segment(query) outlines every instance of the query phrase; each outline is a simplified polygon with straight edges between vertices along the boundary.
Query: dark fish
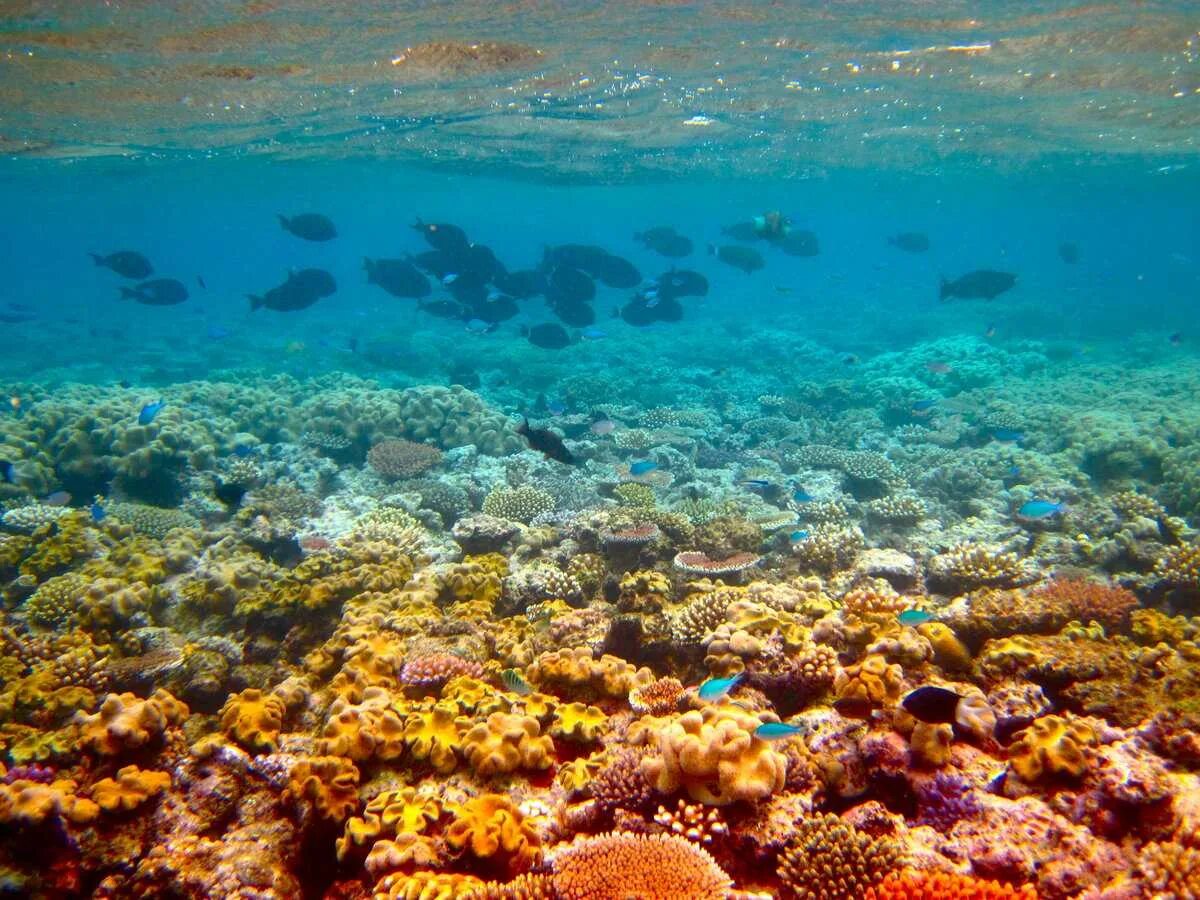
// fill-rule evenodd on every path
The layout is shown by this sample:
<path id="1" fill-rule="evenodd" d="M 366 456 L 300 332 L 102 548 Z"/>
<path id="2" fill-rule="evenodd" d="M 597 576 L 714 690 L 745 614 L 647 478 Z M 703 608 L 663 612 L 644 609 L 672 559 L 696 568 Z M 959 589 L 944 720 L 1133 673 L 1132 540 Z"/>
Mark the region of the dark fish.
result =
<path id="1" fill-rule="evenodd" d="M 525 299 L 545 293 L 547 289 L 547 282 L 544 274 L 535 270 L 520 270 L 512 272 L 504 272 L 497 274 L 492 281 L 496 288 L 518 300 Z"/>
<path id="2" fill-rule="evenodd" d="M 1058 247 L 1058 255 L 1063 262 L 1069 264 L 1074 264 L 1078 262 L 1080 254 L 1078 246 L 1072 242 L 1061 242 Z"/>
<path id="3" fill-rule="evenodd" d="M 203 290 L 207 290 L 207 286 L 205 280 L 200 274 L 196 276 L 197 285 Z"/>
<path id="4" fill-rule="evenodd" d="M 606 257 L 610 254 L 603 248 L 595 245 L 565 244 L 546 248 L 543 259 L 542 269 L 550 269 L 556 266 L 567 266 L 589 272 L 598 267 L 602 267 Z"/>
<path id="5" fill-rule="evenodd" d="M 794 230 L 787 233 L 776 241 L 775 245 L 788 255 L 800 257 L 811 257 L 819 255 L 820 251 L 819 241 L 815 233 L 805 230 Z"/>
<path id="6" fill-rule="evenodd" d="M 473 314 L 480 320 L 493 325 L 510 319 L 518 315 L 519 309 L 514 299 L 504 295 L 497 294 L 493 296 L 488 296 L 485 301 L 472 307 Z"/>
<path id="7" fill-rule="evenodd" d="M 185 302 L 189 295 L 187 288 L 182 282 L 174 279 L 155 279 L 148 281 L 142 282 L 133 288 L 120 287 L 120 296 L 124 299 L 131 299 L 140 304 L 158 306 L 174 305 Z"/>
<path id="8" fill-rule="evenodd" d="M 522 423 L 517 429 L 517 433 L 525 437 L 531 448 L 540 452 L 546 457 L 568 465 L 575 464 L 575 459 L 565 445 L 561 437 L 549 429 L 534 429 L 530 427 L 527 419 L 523 419 Z"/>
<path id="9" fill-rule="evenodd" d="M 467 306 L 476 306 L 486 301 L 489 292 L 486 277 L 478 273 L 471 272 L 460 274 L 455 278 L 445 285 L 450 294 L 459 302 Z"/>
<path id="10" fill-rule="evenodd" d="M 626 322 L 637 327 L 643 327 L 659 322 L 671 322 L 680 321 L 683 316 L 683 306 L 673 298 L 664 299 L 661 294 L 649 299 L 644 295 L 638 295 L 620 309 L 619 315 Z"/>
<path id="11" fill-rule="evenodd" d="M 436 317 L 451 319 L 460 319 L 464 317 L 465 309 L 461 304 L 450 300 L 436 300 L 419 304 L 419 309 Z"/>
<path id="12" fill-rule="evenodd" d="M 324 298 L 332 295 L 337 289 L 336 281 L 330 273 L 324 270 L 315 268 L 308 268 L 290 272 L 289 280 L 297 289 L 315 294 L 318 298 Z"/>
<path id="13" fill-rule="evenodd" d="M 1177 346 L 1181 344 L 1182 340 L 1182 336 L 1180 332 L 1175 332 L 1170 335 L 1168 341 L 1173 345 Z"/>
<path id="14" fill-rule="evenodd" d="M 328 272 L 318 269 L 305 269 L 290 274 L 285 282 L 261 295 L 248 295 L 251 311 L 263 307 L 281 312 L 297 311 L 310 307 L 320 299 L 328 296 L 336 291 L 336 282 Z"/>
<path id="15" fill-rule="evenodd" d="M 411 261 L 402 259 L 375 259 L 364 258 L 364 266 L 369 284 L 377 285 L 393 296 L 400 298 L 422 298 L 431 294 L 431 286 L 427 277 L 417 269 Z"/>
<path id="16" fill-rule="evenodd" d="M 0 460 L 0 479 L 5 483 L 13 484 L 15 480 L 15 468 L 13 462 L 6 460 Z"/>
<path id="17" fill-rule="evenodd" d="M 576 328 L 585 328 L 595 323 L 595 313 L 593 307 L 586 303 L 557 303 L 552 308 L 554 314 L 566 325 Z"/>
<path id="18" fill-rule="evenodd" d="M 689 270 L 679 270 L 673 269 L 657 277 L 656 286 L 660 299 L 670 300 L 686 296 L 706 296 L 709 289 L 708 281 L 702 274 Z"/>
<path id="19" fill-rule="evenodd" d="M 122 250 L 103 256 L 93 253 L 89 254 L 97 266 L 106 267 L 126 278 L 137 280 L 148 278 L 153 272 L 153 267 L 147 258 L 139 252 L 128 250 Z"/>
<path id="20" fill-rule="evenodd" d="M 246 486 L 235 482 L 226 482 L 219 478 L 214 478 L 214 494 L 222 503 L 231 508 L 237 508 L 248 490 Z"/>
<path id="21" fill-rule="evenodd" d="M 457 226 L 444 223 L 426 223 L 419 219 L 412 227 L 424 237 L 428 244 L 436 249 L 455 254 L 463 254 L 469 249 L 470 243 L 464 231 Z"/>
<path id="22" fill-rule="evenodd" d="M 746 242 L 752 242 L 759 239 L 761 236 L 753 221 L 740 222 L 730 226 L 726 226 L 722 228 L 722 234 L 735 240 Z"/>
<path id="23" fill-rule="evenodd" d="M 528 328 L 523 328 L 522 333 L 531 344 L 546 349 L 561 349 L 567 347 L 570 343 L 570 336 L 562 326 L 555 323 L 544 323 Z"/>
<path id="24" fill-rule="evenodd" d="M 955 692 L 945 688 L 927 685 L 919 688 L 906 695 L 901 702 L 902 707 L 920 721 L 930 724 L 954 724 L 959 703 L 962 698 Z"/>
<path id="25" fill-rule="evenodd" d="M 446 251 L 434 249 L 417 254 L 413 257 L 413 261 L 416 266 L 440 280 L 452 274 L 456 274 L 461 266 L 461 258 Z"/>
<path id="26" fill-rule="evenodd" d="M 916 400 L 911 405 L 911 410 L 914 412 L 927 412 L 933 408 L 938 402 L 936 398 Z"/>
<path id="27" fill-rule="evenodd" d="M 714 245 L 709 245 L 709 253 L 723 262 L 748 274 L 763 268 L 765 264 L 762 255 L 752 248 L 733 245 L 722 245 L 718 247 Z"/>
<path id="28" fill-rule="evenodd" d="M 324 215 L 313 213 L 306 213 L 295 216 L 290 219 L 280 214 L 278 218 L 282 227 L 291 234 L 308 241 L 321 242 L 331 240 L 337 236 L 336 228 L 330 219 Z"/>
<path id="29" fill-rule="evenodd" d="M 595 285 L 591 278 L 582 270 L 569 266 L 563 265 L 555 268 L 549 275 L 546 297 L 552 306 L 566 303 L 575 304 L 591 302 L 595 295 Z"/>
<path id="30" fill-rule="evenodd" d="M 478 275 L 485 281 L 490 281 L 504 274 L 506 269 L 490 248 L 481 244 L 472 244 L 464 253 L 460 254 L 460 273 L 472 273 Z"/>
<path id="31" fill-rule="evenodd" d="M 60 490 L 51 493 L 44 497 L 42 502 L 46 505 L 54 507 L 65 507 L 71 502 L 72 496 L 68 491 Z"/>
<path id="32" fill-rule="evenodd" d="M 911 253 L 922 253 L 928 251 L 930 247 L 930 240 L 924 233 L 907 232 L 890 236 L 887 240 L 888 244 L 903 251 Z"/>
<path id="33" fill-rule="evenodd" d="M 642 281 L 642 277 L 638 269 L 629 261 L 613 254 L 605 254 L 588 272 L 608 287 L 620 289 L 625 289 L 635 287 Z"/>
<path id="34" fill-rule="evenodd" d="M 944 301 L 952 298 L 969 299 L 980 298 L 990 300 L 1012 288 L 1016 284 L 1016 274 L 990 270 L 974 270 L 953 281 L 942 278 L 940 286 L 939 299 Z"/>
<path id="35" fill-rule="evenodd" d="M 678 234 L 672 226 L 659 226 L 634 234 L 634 238 L 649 249 L 663 256 L 670 258 L 679 258 L 689 255 L 693 252 L 693 242 L 685 236 Z"/>

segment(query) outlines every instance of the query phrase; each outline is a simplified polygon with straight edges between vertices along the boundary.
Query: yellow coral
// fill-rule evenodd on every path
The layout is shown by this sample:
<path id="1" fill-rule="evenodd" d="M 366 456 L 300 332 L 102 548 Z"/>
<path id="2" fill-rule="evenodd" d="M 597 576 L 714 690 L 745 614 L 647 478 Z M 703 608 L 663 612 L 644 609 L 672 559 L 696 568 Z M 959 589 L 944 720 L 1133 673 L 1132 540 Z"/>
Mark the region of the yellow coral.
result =
<path id="1" fill-rule="evenodd" d="M 67 780 L 58 780 L 49 785 L 19 779 L 9 784 L 0 784 L 0 824 L 12 824 L 26 826 L 39 825 L 49 820 L 55 822 L 64 820 L 76 824 L 85 824 L 94 820 L 100 812 L 99 806 L 90 800 L 76 796 L 74 782 Z"/>
<path id="2" fill-rule="evenodd" d="M 607 727 L 607 716 L 599 708 L 581 703 L 576 702 L 560 706 L 556 709 L 550 731 L 553 736 L 568 740 L 590 742 L 598 740 Z"/>
<path id="3" fill-rule="evenodd" d="M 868 655 L 862 662 L 839 671 L 835 677 L 834 686 L 837 697 L 835 706 L 848 714 L 857 714 L 898 701 L 903 683 L 903 671 L 898 664 L 889 664 L 882 655 Z"/>
<path id="4" fill-rule="evenodd" d="M 463 734 L 470 720 L 457 715 L 457 708 L 451 704 L 440 702 L 427 709 L 416 710 L 407 716 L 403 735 L 405 743 L 415 759 L 428 761 L 435 771 L 444 774 L 454 771 L 458 764 L 456 750 L 461 747 Z"/>
<path id="5" fill-rule="evenodd" d="M 647 668 L 637 668 L 619 657 L 605 654 L 597 658 L 588 647 L 545 652 L 527 668 L 527 676 L 531 683 L 546 688 L 560 690 L 563 694 L 585 697 L 591 695 L 614 698 L 625 698 L 633 688 L 655 681 L 654 674 Z"/>
<path id="6" fill-rule="evenodd" d="M 393 709 L 391 696 L 384 688 L 376 686 L 365 689 L 360 703 L 355 704 L 344 698 L 338 698 L 331 706 L 318 745 L 319 751 L 325 755 L 340 756 L 360 762 L 373 758 L 385 761 L 397 759 L 404 751 L 405 724 L 400 715 Z"/>
<path id="7" fill-rule="evenodd" d="M 931 724 L 917 721 L 910 739 L 910 747 L 915 757 L 925 764 L 936 767 L 943 766 L 950 761 L 952 743 L 954 738 L 953 727 L 948 724 Z"/>
<path id="8" fill-rule="evenodd" d="M 1091 749 L 1097 746 L 1098 738 L 1092 725 L 1078 718 L 1049 715 L 1037 719 L 1027 728 L 1017 733 L 1009 749 L 1009 763 L 1014 772 L 1024 781 L 1031 782 L 1046 776 L 1062 775 L 1077 778 L 1082 777 L 1087 770 Z"/>
<path id="9" fill-rule="evenodd" d="M 264 694 L 261 690 L 251 688 L 229 697 L 220 712 L 220 727 L 227 736 L 248 749 L 274 751 L 278 748 L 277 740 L 286 710 L 283 700 L 276 696 Z"/>
<path id="10" fill-rule="evenodd" d="M 440 801 L 429 792 L 423 792 L 412 786 L 377 794 L 367 805 L 362 817 L 353 817 L 347 820 L 343 837 L 337 841 L 337 853 L 339 860 L 344 860 L 352 848 L 362 847 L 382 837 L 392 838 L 400 835 L 421 833 L 443 815 Z"/>
<path id="11" fill-rule="evenodd" d="M 166 772 L 141 770 L 135 764 L 121 768 L 116 774 L 116 778 L 107 778 L 99 781 L 92 787 L 92 799 L 103 811 L 128 811 L 134 809 L 167 789 L 171 783 L 171 776 Z"/>
<path id="12" fill-rule="evenodd" d="M 354 811 L 358 803 L 358 792 L 359 772 L 352 762 L 342 758 L 326 756 L 306 758 L 295 764 L 290 771 L 288 783 L 281 795 L 282 800 L 297 808 L 302 820 L 317 819 L 340 824 Z"/>
<path id="13" fill-rule="evenodd" d="M 918 626 L 917 631 L 930 641 L 934 654 L 934 661 L 945 670 L 952 671 L 967 670 L 971 668 L 972 660 L 970 652 L 949 626 L 940 622 L 929 622 Z"/>
<path id="14" fill-rule="evenodd" d="M 468 853 L 475 858 L 504 866 L 511 876 L 526 870 L 536 862 L 540 854 L 540 841 L 536 832 L 508 797 L 500 794 L 484 794 L 454 808 L 454 819 L 446 829 L 445 840 L 451 848 L 460 853 Z"/>
<path id="15" fill-rule="evenodd" d="M 754 736 L 754 731 L 764 720 L 737 707 L 709 705 L 700 710 L 686 713 L 659 730 L 656 736 L 659 755 L 647 757 L 641 765 L 647 781 L 659 791 L 668 795 L 683 787 L 693 800 L 712 805 L 725 805 L 738 801 L 758 801 L 783 789 L 788 765 L 787 758 L 769 743 Z"/>
<path id="16" fill-rule="evenodd" d="M 76 714 L 75 721 L 79 728 L 79 745 L 102 755 L 116 755 L 127 749 L 138 748 L 159 737 L 171 726 L 181 724 L 188 715 L 188 707 L 161 688 L 144 701 L 131 693 L 108 694 L 95 715 Z"/>
<path id="17" fill-rule="evenodd" d="M 532 717 L 497 712 L 490 715 L 485 722 L 478 723 L 465 734 L 462 740 L 463 754 L 476 773 L 482 777 L 513 772 L 520 768 L 537 770 L 549 768 L 553 762 L 554 747 L 551 737 L 542 734 L 538 721 Z"/>
<path id="18" fill-rule="evenodd" d="M 420 871 L 411 874 L 398 872 L 387 875 L 374 887 L 373 900 L 459 900 L 484 887 L 484 882 L 472 876 L 457 874 Z"/>

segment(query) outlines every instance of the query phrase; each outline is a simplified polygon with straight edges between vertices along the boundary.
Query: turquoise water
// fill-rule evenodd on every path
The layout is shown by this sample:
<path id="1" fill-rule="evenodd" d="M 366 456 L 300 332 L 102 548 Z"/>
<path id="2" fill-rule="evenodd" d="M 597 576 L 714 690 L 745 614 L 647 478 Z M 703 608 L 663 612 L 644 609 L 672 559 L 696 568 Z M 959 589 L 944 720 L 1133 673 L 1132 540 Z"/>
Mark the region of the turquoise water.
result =
<path id="1" fill-rule="evenodd" d="M 1195 815 L 1200 790 L 1200 170 L 1200 35 L 1194 3 L 438 3 L 182 0 L 151 4 L 27 1 L 0 7 L 0 584 L 0 896 L 494 900 L 895 900 L 930 896 L 1182 900 L 1200 895 Z M 487 252 L 539 285 L 513 301 L 494 272 L 466 303 L 467 255 Z M 146 285 L 91 258 L 135 250 L 186 299 L 158 306 Z M 397 298 L 367 279 L 366 258 L 424 269 L 429 296 Z M 684 271 L 707 282 L 671 319 L 640 327 L 630 309 L 668 311 L 665 287 Z M 554 259 L 569 244 L 617 257 L 619 288 Z M 462 228 L 470 245 L 435 266 L 421 222 Z M 670 225 L 694 247 L 678 259 L 654 252 L 636 235 Z M 327 216 L 337 237 L 306 241 L 278 218 Z M 548 299 L 557 277 L 595 291 L 583 310 Z M 805 256 L 782 247 L 810 231 Z"/>

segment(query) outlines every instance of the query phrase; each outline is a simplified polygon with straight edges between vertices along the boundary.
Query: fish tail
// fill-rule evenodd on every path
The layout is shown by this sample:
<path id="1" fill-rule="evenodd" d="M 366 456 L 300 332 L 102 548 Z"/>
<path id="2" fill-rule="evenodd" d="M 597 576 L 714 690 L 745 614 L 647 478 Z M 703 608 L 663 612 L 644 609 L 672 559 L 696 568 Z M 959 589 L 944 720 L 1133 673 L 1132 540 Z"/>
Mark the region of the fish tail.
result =
<path id="1" fill-rule="evenodd" d="M 367 279 L 368 283 L 374 283 L 374 274 L 372 261 L 368 257 L 363 257 L 363 267 L 367 274 Z"/>
<path id="2" fill-rule="evenodd" d="M 264 302 L 262 297 L 256 295 L 249 294 L 245 295 L 248 299 L 250 304 L 250 310 L 252 311 L 256 310 L 262 306 Z"/>
<path id="3" fill-rule="evenodd" d="M 523 417 L 521 425 L 516 430 L 517 434 L 524 436 L 526 436 L 530 433 L 529 424 L 527 417 Z"/>
<path id="4" fill-rule="evenodd" d="M 945 301 L 951 294 L 950 289 L 950 283 L 944 276 L 940 276 L 939 300 Z"/>
<path id="5" fill-rule="evenodd" d="M 89 251 L 88 255 L 93 259 L 96 266 L 104 266 L 104 258 L 100 255 L 96 253 L 90 253 Z"/>
<path id="6" fill-rule="evenodd" d="M 288 229 L 290 224 L 288 218 L 282 214 L 277 214 L 277 217 L 280 223 L 283 228 Z"/>

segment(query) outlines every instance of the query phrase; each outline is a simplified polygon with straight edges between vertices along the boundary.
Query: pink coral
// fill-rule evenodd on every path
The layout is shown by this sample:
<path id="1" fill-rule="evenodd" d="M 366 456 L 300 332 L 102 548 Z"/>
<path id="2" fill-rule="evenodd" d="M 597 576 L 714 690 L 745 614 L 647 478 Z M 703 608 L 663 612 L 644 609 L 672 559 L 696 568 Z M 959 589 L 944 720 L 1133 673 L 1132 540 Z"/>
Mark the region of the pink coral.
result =
<path id="1" fill-rule="evenodd" d="M 484 671 L 479 663 L 448 653 L 430 653 L 409 658 L 403 665 L 399 673 L 400 681 L 405 685 L 425 689 L 432 689 L 440 687 L 453 678 L 463 676 L 478 678 Z"/>

